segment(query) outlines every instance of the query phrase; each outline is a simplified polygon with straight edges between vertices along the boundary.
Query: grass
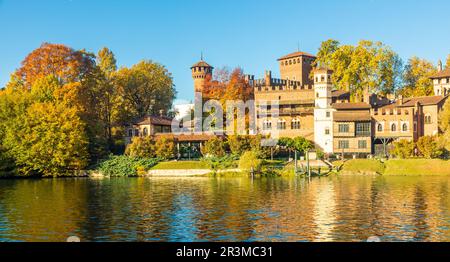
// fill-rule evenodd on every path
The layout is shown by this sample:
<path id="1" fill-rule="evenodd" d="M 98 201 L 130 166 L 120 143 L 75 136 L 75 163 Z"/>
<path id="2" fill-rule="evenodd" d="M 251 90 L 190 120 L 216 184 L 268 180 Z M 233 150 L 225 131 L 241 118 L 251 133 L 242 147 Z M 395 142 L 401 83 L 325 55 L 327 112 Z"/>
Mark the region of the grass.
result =
<path id="1" fill-rule="evenodd" d="M 343 164 L 341 172 L 346 173 L 367 174 L 383 174 L 385 169 L 385 166 L 381 161 L 372 159 L 355 159 L 347 161 Z"/>
<path id="2" fill-rule="evenodd" d="M 450 161 L 446 160 L 434 159 L 394 159 L 386 162 L 386 167 L 384 175 L 396 176 L 409 175 L 423 176 L 444 175 L 450 175 Z"/>
<path id="3" fill-rule="evenodd" d="M 152 168 L 154 170 L 173 170 L 192 169 L 210 169 L 210 166 L 206 163 L 199 161 L 172 161 L 168 162 L 161 162 Z"/>

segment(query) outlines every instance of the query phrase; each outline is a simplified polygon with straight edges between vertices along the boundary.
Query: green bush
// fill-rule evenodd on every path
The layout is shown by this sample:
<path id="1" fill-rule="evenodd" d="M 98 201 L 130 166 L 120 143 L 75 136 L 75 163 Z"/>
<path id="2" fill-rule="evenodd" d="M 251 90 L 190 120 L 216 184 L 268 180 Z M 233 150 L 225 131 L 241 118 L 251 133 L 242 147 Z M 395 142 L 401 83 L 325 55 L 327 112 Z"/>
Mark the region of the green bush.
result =
<path id="1" fill-rule="evenodd" d="M 440 146 L 436 137 L 428 136 L 422 136 L 417 142 L 417 147 L 419 151 L 422 156 L 429 159 L 433 158 L 437 158 L 441 157 L 444 153 L 444 149 Z"/>
<path id="2" fill-rule="evenodd" d="M 219 157 L 205 157 L 201 159 L 201 162 L 206 164 L 207 165 L 213 170 L 228 169 L 237 168 L 237 161 L 240 159 L 236 156 L 232 155 L 225 155 L 227 156 Z"/>
<path id="3" fill-rule="evenodd" d="M 123 156 L 111 156 L 109 159 L 100 163 L 96 169 L 98 171 L 104 175 L 109 176 L 117 177 L 128 176 L 139 176 L 143 175 L 160 161 L 160 159 L 152 158 L 142 158 Z"/>
<path id="4" fill-rule="evenodd" d="M 151 137 L 137 137 L 133 138 L 132 143 L 127 146 L 125 153 L 126 155 L 131 157 L 146 158 L 153 158 L 156 156 L 155 151 L 155 144 Z"/>
<path id="5" fill-rule="evenodd" d="M 241 157 L 239 163 L 239 168 L 244 172 L 249 172 L 252 170 L 256 172 L 260 172 L 262 167 L 263 162 L 262 160 L 258 158 L 258 156 L 257 152 L 251 151 L 246 151 Z"/>
<path id="6" fill-rule="evenodd" d="M 398 158 L 403 159 L 412 157 L 414 154 L 415 144 L 413 141 L 405 140 L 401 140 L 393 143 L 393 147 L 390 152 L 393 155 Z"/>
<path id="7" fill-rule="evenodd" d="M 270 147 L 262 147 L 262 139 L 265 138 L 261 135 L 235 135 L 233 136 L 229 136 L 227 141 L 231 152 L 234 155 L 239 156 L 243 155 L 246 151 L 253 151 L 257 154 L 259 158 L 264 159 L 270 157 Z"/>
<path id="8" fill-rule="evenodd" d="M 155 145 L 155 149 L 156 157 L 161 158 L 159 159 L 169 160 L 175 158 L 176 152 L 176 147 L 174 139 L 172 138 L 162 136 L 157 139 Z"/>
<path id="9" fill-rule="evenodd" d="M 225 156 L 226 154 L 226 144 L 224 140 L 223 142 L 223 139 L 217 137 L 213 137 L 209 141 L 208 140 L 202 148 L 202 154 L 207 157 L 220 158 Z"/>

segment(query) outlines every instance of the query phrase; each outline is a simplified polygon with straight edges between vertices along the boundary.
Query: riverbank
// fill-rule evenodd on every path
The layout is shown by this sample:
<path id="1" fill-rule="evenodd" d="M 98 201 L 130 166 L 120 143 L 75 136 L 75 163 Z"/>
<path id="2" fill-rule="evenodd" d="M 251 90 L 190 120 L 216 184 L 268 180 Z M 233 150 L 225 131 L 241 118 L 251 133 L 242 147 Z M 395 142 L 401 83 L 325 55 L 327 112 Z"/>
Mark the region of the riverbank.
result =
<path id="1" fill-rule="evenodd" d="M 338 161 L 333 164 L 339 168 L 339 174 L 344 175 L 353 174 L 370 175 L 401 176 L 439 176 L 446 175 L 450 176 L 450 161 L 437 159 L 393 159 L 385 161 L 382 161 L 374 159 L 355 159 L 353 160 L 349 160 L 343 163 Z"/>

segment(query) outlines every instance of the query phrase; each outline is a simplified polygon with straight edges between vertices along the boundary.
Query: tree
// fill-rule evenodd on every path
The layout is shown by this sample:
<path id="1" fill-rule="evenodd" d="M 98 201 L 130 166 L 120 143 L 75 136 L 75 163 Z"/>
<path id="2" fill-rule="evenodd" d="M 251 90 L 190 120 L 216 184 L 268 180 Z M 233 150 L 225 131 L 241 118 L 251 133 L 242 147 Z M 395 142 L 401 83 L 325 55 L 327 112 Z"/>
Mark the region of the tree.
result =
<path id="1" fill-rule="evenodd" d="M 436 158 L 440 157 L 444 153 L 442 148 L 440 147 L 438 142 L 437 137 L 429 136 L 422 136 L 417 142 L 417 147 L 421 155 L 426 158 Z"/>
<path id="2" fill-rule="evenodd" d="M 423 96 L 428 96 L 433 94 L 433 84 L 430 78 L 436 71 L 436 69 L 432 63 L 426 60 L 415 57 L 411 57 L 408 61 L 403 74 L 403 80 L 404 84 L 399 93 L 406 97 Z"/>
<path id="3" fill-rule="evenodd" d="M 317 54 L 317 58 L 312 66 L 317 67 L 331 67 L 332 55 L 339 49 L 340 43 L 339 41 L 332 39 L 330 39 L 323 42 L 322 42 Z"/>
<path id="4" fill-rule="evenodd" d="M 79 112 L 74 108 L 67 107 L 63 104 L 56 104 L 48 103 L 36 103 L 28 108 L 26 114 L 19 117 L 15 120 L 15 125 L 10 128 L 6 134 L 4 141 L 4 145 L 14 158 L 17 166 L 22 174 L 29 175 L 59 176 L 72 174 L 76 171 L 82 170 L 88 164 L 88 155 L 87 148 L 88 140 L 85 131 L 85 127 L 78 114 Z"/>
<path id="5" fill-rule="evenodd" d="M 205 143 L 206 144 L 202 147 L 201 151 L 204 156 L 211 157 L 224 157 L 226 154 L 226 144 L 224 140 L 220 138 L 217 137 L 213 137 Z"/>
<path id="6" fill-rule="evenodd" d="M 159 137 L 156 139 L 155 148 L 155 152 L 157 157 L 163 159 L 171 159 L 175 157 L 176 152 L 176 148 L 174 140 L 172 138 L 161 136 L 163 137 Z"/>
<path id="7" fill-rule="evenodd" d="M 393 147 L 390 152 L 390 153 L 398 158 L 403 159 L 411 157 L 414 155 L 415 144 L 414 141 L 411 141 L 403 139 L 399 141 L 393 143 Z"/>
<path id="8" fill-rule="evenodd" d="M 25 86 L 29 88 L 36 80 L 49 75 L 56 75 L 63 83 L 76 82 L 82 82 L 90 73 L 94 69 L 95 65 L 94 57 L 93 56 L 82 51 L 76 51 L 64 45 L 58 44 L 43 43 L 40 47 L 29 54 L 22 63 L 22 66 L 17 70 L 16 74 Z"/>
<path id="9" fill-rule="evenodd" d="M 125 115 L 125 119 L 132 119 L 138 117 L 142 117 L 149 114 L 159 114 L 160 110 L 167 112 L 169 111 L 176 94 L 173 83 L 172 77 L 165 67 L 151 61 L 143 61 L 129 68 L 123 68 L 119 70 L 115 76 L 115 84 L 120 97 L 124 102 L 123 106 L 127 109 L 123 115 Z"/>
<path id="10" fill-rule="evenodd" d="M 334 40 L 328 40 L 322 44 L 317 59 L 319 63 L 328 67 L 334 71 L 333 80 L 336 87 L 341 90 L 351 91 L 353 96 L 361 96 L 366 89 L 372 92 L 383 94 L 393 93 L 398 88 L 401 78 L 402 66 L 402 62 L 398 55 L 387 46 L 379 42 L 375 42 L 364 40 L 360 41 L 357 46 L 346 45 L 338 46 L 338 42 Z"/>
<path id="11" fill-rule="evenodd" d="M 244 153 L 240 159 L 239 164 L 239 169 L 240 169 L 245 172 L 249 172 L 253 171 L 256 172 L 260 172 L 262 168 L 263 161 L 258 158 L 258 154 L 256 152 L 252 151 L 248 151 Z"/>
<path id="12" fill-rule="evenodd" d="M 156 156 L 155 152 L 156 146 L 155 148 L 155 143 L 151 137 L 137 137 L 133 138 L 132 143 L 128 145 L 126 149 L 125 154 L 131 157 L 148 158 L 153 158 Z"/>

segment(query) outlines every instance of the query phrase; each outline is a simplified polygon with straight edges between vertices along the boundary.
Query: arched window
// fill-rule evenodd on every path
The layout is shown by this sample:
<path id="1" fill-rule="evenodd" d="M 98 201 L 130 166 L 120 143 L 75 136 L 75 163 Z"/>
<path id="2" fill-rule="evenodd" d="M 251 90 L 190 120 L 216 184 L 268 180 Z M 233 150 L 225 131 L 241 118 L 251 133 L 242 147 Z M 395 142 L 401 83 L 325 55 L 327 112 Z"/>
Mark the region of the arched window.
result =
<path id="1" fill-rule="evenodd" d="M 380 122 L 377 126 L 377 131 L 379 132 L 383 132 L 383 126 Z"/>
<path id="2" fill-rule="evenodd" d="M 402 126 L 402 130 L 403 132 L 407 132 L 408 130 L 408 126 L 405 122 Z"/>
<path id="3" fill-rule="evenodd" d="M 296 130 L 300 129 L 300 120 L 298 119 L 293 119 L 291 123 L 291 129 Z"/>
<path id="4" fill-rule="evenodd" d="M 425 124 L 431 124 L 432 122 L 431 115 L 428 115 L 428 113 L 425 117 Z"/>
<path id="5" fill-rule="evenodd" d="M 396 124 L 394 122 L 391 126 L 391 130 L 392 132 L 396 132 L 397 130 Z"/>
<path id="6" fill-rule="evenodd" d="M 139 136 L 139 129 L 135 129 L 135 136 Z"/>
<path id="7" fill-rule="evenodd" d="M 270 130 L 272 129 L 272 125 L 271 121 L 267 120 L 266 119 L 263 123 L 263 130 Z"/>
<path id="8" fill-rule="evenodd" d="M 280 130 L 285 130 L 286 128 L 286 121 L 282 119 L 283 120 L 279 120 L 277 125 L 277 129 Z"/>
<path id="9" fill-rule="evenodd" d="M 149 129 L 145 128 L 143 130 L 143 136 L 148 136 L 148 130 Z"/>

